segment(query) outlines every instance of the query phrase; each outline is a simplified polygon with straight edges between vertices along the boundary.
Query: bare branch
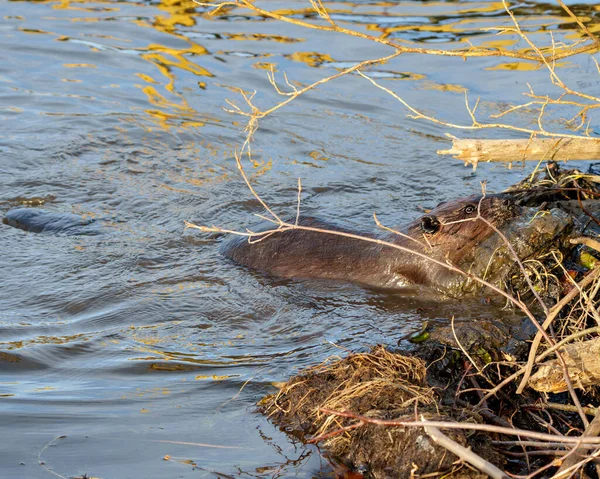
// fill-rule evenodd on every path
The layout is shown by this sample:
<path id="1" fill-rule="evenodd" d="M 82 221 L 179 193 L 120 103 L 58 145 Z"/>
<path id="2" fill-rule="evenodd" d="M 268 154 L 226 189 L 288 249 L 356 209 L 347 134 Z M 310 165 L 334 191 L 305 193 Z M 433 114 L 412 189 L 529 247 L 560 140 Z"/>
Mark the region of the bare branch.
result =
<path id="1" fill-rule="evenodd" d="M 486 474 L 493 479 L 508 479 L 509 476 L 492 464 L 482 458 L 471 450 L 464 447 L 451 439 L 439 431 L 439 429 L 433 426 L 424 426 L 424 431 L 437 443 L 449 451 L 457 456 L 462 460 L 470 464 L 480 471 Z M 422 418 L 422 422 L 427 422 L 423 417 Z"/>

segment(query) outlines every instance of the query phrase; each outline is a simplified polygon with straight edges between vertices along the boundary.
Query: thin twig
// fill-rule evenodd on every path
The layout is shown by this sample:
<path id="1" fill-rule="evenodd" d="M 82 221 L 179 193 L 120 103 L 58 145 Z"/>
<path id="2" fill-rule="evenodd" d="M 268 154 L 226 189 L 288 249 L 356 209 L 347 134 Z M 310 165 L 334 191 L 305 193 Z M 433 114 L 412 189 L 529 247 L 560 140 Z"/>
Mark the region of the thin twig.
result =
<path id="1" fill-rule="evenodd" d="M 508 476 L 504 472 L 475 453 L 471 450 L 457 443 L 442 433 L 435 426 L 424 426 L 424 431 L 438 444 L 457 456 L 462 460 L 470 464 L 480 471 L 494 479 L 508 479 Z M 422 422 L 427 422 L 423 417 Z"/>
<path id="2" fill-rule="evenodd" d="M 55 444 L 58 440 L 68 437 L 63 435 L 61 436 L 56 436 L 50 441 L 39 451 L 38 456 L 38 464 L 45 470 L 51 474 L 62 479 L 67 479 L 66 477 L 53 471 L 47 467 L 45 462 L 42 458 L 42 453 L 49 447 Z"/>
<path id="3" fill-rule="evenodd" d="M 423 119 L 435 124 L 441 125 L 452 128 L 462 130 L 502 129 L 525 133 L 529 135 L 535 135 L 546 136 L 552 138 L 574 138 L 578 139 L 583 137 L 581 135 L 565 133 L 551 132 L 545 130 L 541 128 L 537 130 L 529 128 L 521 127 L 500 123 L 480 123 L 476 120 L 470 125 L 463 125 L 439 120 L 435 117 L 424 114 L 416 109 L 390 89 L 381 85 L 375 80 L 361 71 L 357 71 L 361 76 L 370 81 L 373 85 L 387 93 L 398 101 L 413 114 L 408 116 L 413 119 Z M 473 119 L 472 110 L 468 110 Z"/>
<path id="4" fill-rule="evenodd" d="M 566 458 L 554 477 L 567 477 L 566 474 L 567 471 L 575 472 L 577 469 L 572 470 L 577 463 L 583 459 L 581 455 L 576 453 L 580 450 L 577 446 L 572 452 L 574 453 Z M 596 415 L 592 421 L 583 433 L 581 437 L 597 437 L 600 433 L 600 415 Z"/>
<path id="5" fill-rule="evenodd" d="M 600 437 L 559 436 L 551 434 L 537 432 L 514 428 L 509 428 L 485 424 L 462 422 L 436 421 L 416 421 L 386 420 L 369 417 L 345 411 L 337 411 L 324 408 L 320 408 L 319 411 L 324 413 L 342 417 L 350 418 L 367 423 L 383 426 L 402 427 L 421 427 L 430 426 L 445 429 L 458 429 L 482 431 L 522 437 L 528 437 L 541 440 L 571 444 L 596 444 L 600 445 Z M 314 437 L 309 442 L 314 443 L 320 441 L 320 437 Z"/>
<path id="6" fill-rule="evenodd" d="M 530 377 L 537 352 L 540 343 L 543 335 L 539 330 L 532 342 L 527 363 L 523 377 L 517 390 L 519 394 L 522 392 Z M 541 330 L 545 331 L 550 325 L 556 317 L 569 302 L 576 297 L 579 291 L 577 288 L 573 288 L 552 308 L 541 326 Z M 579 289 L 582 289 L 593 281 L 600 273 L 600 268 L 596 268 L 589 273 L 579 284 Z"/>
<path id="7" fill-rule="evenodd" d="M 386 39 L 382 37 L 377 37 L 358 31 L 345 28 L 338 25 L 321 25 L 307 22 L 296 18 L 260 8 L 250 0 L 236 0 L 213 4 L 196 2 L 200 5 L 217 8 L 211 13 L 214 15 L 218 14 L 222 8 L 229 6 L 246 8 L 261 16 L 278 20 L 306 28 L 329 32 L 335 32 L 361 38 L 393 48 L 400 53 L 413 53 L 429 55 L 465 58 L 472 57 L 506 57 L 539 62 L 538 54 L 534 54 L 515 52 L 502 49 L 475 47 L 470 45 L 468 49 L 446 50 L 412 47 Z M 544 59 L 548 61 L 553 61 L 593 50 L 596 47 L 593 43 L 576 48 L 566 48 L 561 52 L 555 52 Z M 320 12 L 327 11 L 323 8 L 315 11 L 322 17 Z"/>

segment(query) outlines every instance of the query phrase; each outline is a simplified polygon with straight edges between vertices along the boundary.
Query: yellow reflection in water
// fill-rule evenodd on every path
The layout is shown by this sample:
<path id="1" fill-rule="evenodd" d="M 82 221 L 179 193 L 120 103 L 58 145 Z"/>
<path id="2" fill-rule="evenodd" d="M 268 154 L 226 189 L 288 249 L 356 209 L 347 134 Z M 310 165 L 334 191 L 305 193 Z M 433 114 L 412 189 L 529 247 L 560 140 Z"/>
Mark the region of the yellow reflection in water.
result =
<path id="1" fill-rule="evenodd" d="M 586 24 L 586 25 L 591 32 L 594 33 L 600 32 L 600 23 L 591 23 L 591 22 Z M 585 36 L 586 35 L 579 30 L 578 30 L 573 33 L 565 36 L 568 39 L 575 39 L 580 38 Z M 596 7 L 596 8 L 600 8 L 600 7 Z"/>
<path id="2" fill-rule="evenodd" d="M 22 28 L 18 28 L 18 30 L 24 33 L 33 34 L 38 34 L 53 35 L 55 34 L 51 32 L 38 29 Z"/>
<path id="3" fill-rule="evenodd" d="M 276 63 L 268 62 L 257 62 L 252 65 L 255 68 L 264 70 L 277 72 Z"/>
<path id="4" fill-rule="evenodd" d="M 310 157 L 317 161 L 328 161 L 329 159 L 329 157 L 325 156 L 322 152 L 315 150 L 314 150 L 309 153 L 309 155 Z"/>
<path id="5" fill-rule="evenodd" d="M 476 4 L 471 4 L 463 5 L 454 12 L 452 13 L 462 15 L 470 13 L 488 13 L 492 12 L 503 11 L 504 7 L 502 2 L 492 2 L 488 3 Z M 442 3 L 438 6 L 446 6 L 447 4 Z"/>
<path id="6" fill-rule="evenodd" d="M 486 68 L 486 70 L 497 70 L 520 71 L 532 71 L 537 70 L 540 68 L 546 68 L 541 65 L 527 62 L 506 62 L 495 66 Z"/>
<path id="7" fill-rule="evenodd" d="M 444 91 L 463 94 L 467 90 L 464 86 L 460 85 L 452 84 L 442 84 L 429 80 L 420 83 L 420 88 L 424 90 Z"/>
<path id="8" fill-rule="evenodd" d="M 175 363 L 154 363 L 149 366 L 148 370 L 165 371 L 186 371 L 196 369 L 192 366 L 188 366 L 183 364 Z"/>
<path id="9" fill-rule="evenodd" d="M 22 361 L 20 356 L 18 356 L 2 352 L 0 352 L 0 361 L 5 361 L 14 363 Z"/>
<path id="10" fill-rule="evenodd" d="M 196 25 L 197 5 L 193 0 L 161 0 L 157 7 L 162 13 L 154 17 L 150 22 L 135 18 L 132 23 L 144 28 L 150 28 L 180 40 L 185 44 L 181 48 L 171 47 L 159 44 L 153 44 L 137 49 L 143 51 L 140 57 L 154 65 L 166 81 L 162 82 L 142 71 L 134 74 L 154 86 L 140 85 L 141 90 L 151 104 L 159 108 L 143 110 L 160 129 L 169 130 L 175 124 L 178 128 L 187 129 L 202 127 L 205 123 L 192 119 L 198 114 L 188 103 L 184 96 L 177 92 L 175 85 L 177 71 L 185 71 L 197 76 L 206 77 L 214 77 L 210 71 L 197 63 L 194 59 L 208 54 L 205 47 L 196 43 L 184 35 L 177 33 L 177 26 L 190 27 Z M 119 11 L 118 7 L 97 7 L 108 2 L 94 1 L 94 7 L 82 7 L 87 0 L 61 0 L 52 8 L 93 12 Z M 98 22 L 106 20 L 101 17 L 70 18 L 71 22 Z M 159 85 L 169 94 L 171 100 L 158 91 Z M 27 33 L 49 33 L 38 30 L 27 30 Z M 56 0 L 43 0 L 44 3 Z M 137 4 L 128 4 L 129 8 Z M 67 40 L 67 36 L 58 39 Z"/>
<path id="11" fill-rule="evenodd" d="M 169 92 L 173 90 L 174 77 L 171 71 L 171 67 L 173 67 L 188 71 L 199 76 L 213 77 L 214 75 L 206 69 L 187 59 L 184 55 L 192 53 L 190 50 L 182 50 L 168 49 L 164 47 L 156 45 L 151 45 L 146 48 L 153 52 L 141 55 L 143 58 L 155 64 L 162 73 L 170 80 L 168 87 Z M 206 55 L 206 50 L 202 47 L 196 46 L 195 50 L 204 50 L 195 54 Z M 154 53 L 154 51 L 162 52 L 160 53 Z M 170 55 L 173 59 L 169 58 Z"/>
<path id="12" fill-rule="evenodd" d="M 156 7 L 162 12 L 149 22 L 136 18 L 129 22 L 144 28 L 150 28 L 181 40 L 183 46 L 179 48 L 154 43 L 142 48 L 133 48 L 144 52 L 139 56 L 154 65 L 165 78 L 163 83 L 143 72 L 135 73 L 138 77 L 154 86 L 141 85 L 140 88 L 150 103 L 158 108 L 143 110 L 160 129 L 169 130 L 175 125 L 182 129 L 190 129 L 202 127 L 204 123 L 195 119 L 197 113 L 180 93 L 175 90 L 176 71 L 186 71 L 196 76 L 207 77 L 214 76 L 209 70 L 197 63 L 195 59 L 208 54 L 206 48 L 176 31 L 177 26 L 193 27 L 199 14 L 195 11 L 198 5 L 192 0 L 161 0 Z M 40 3 L 51 3 L 53 9 L 89 12 L 94 13 L 119 12 L 121 8 L 108 1 L 70 0 L 40 0 Z M 18 29 L 24 33 L 56 36 L 58 41 L 70 40 L 69 36 L 61 36 L 51 32 L 38 29 L 22 27 Z M 77 18 L 68 18 L 72 22 L 98 22 L 107 21 L 105 17 L 97 15 Z M 68 68 L 96 68 L 95 64 L 63 64 Z M 257 35 L 255 39 L 268 38 L 277 41 L 293 41 L 282 37 Z M 124 41 L 129 39 L 119 39 L 106 35 L 98 35 L 90 33 L 85 35 Z M 128 3 L 127 8 L 148 7 L 144 4 Z M 158 91 L 160 84 L 171 98 L 167 99 L 165 94 Z M 63 79 L 69 82 L 78 82 L 81 80 Z M 97 48 L 90 47 L 91 51 L 101 51 Z M 59 20 L 54 18 L 46 18 L 50 21 Z"/>
<path id="13" fill-rule="evenodd" d="M 334 62 L 333 58 L 327 54 L 323 54 L 316 52 L 295 52 L 295 53 L 285 56 L 289 59 L 294 61 L 303 62 L 312 67 L 315 67 L 327 62 Z"/>
<path id="14" fill-rule="evenodd" d="M 159 83 L 150 76 L 145 74 L 140 73 L 136 73 L 135 75 L 147 82 L 150 83 L 154 84 L 158 84 Z"/>
<path id="15" fill-rule="evenodd" d="M 75 63 L 71 64 L 63 64 L 64 67 L 69 68 L 97 68 L 97 65 L 93 64 L 81 63 Z"/>
<path id="16" fill-rule="evenodd" d="M 157 91 L 155 87 L 151 86 L 147 86 L 140 88 L 146 95 L 149 102 L 153 105 L 161 107 L 184 110 L 188 110 L 189 108 L 186 103 L 183 105 L 169 101 L 162 95 Z M 167 119 L 173 116 L 166 113 L 160 112 L 155 113 L 150 110 L 146 110 L 147 113 L 161 117 L 163 119 Z"/>
<path id="17" fill-rule="evenodd" d="M 482 46 L 487 47 L 501 49 L 508 49 L 513 46 L 519 43 L 519 39 L 515 38 L 496 38 L 491 40 L 485 41 L 481 43 Z"/>
<path id="18" fill-rule="evenodd" d="M 21 341 L 16 341 L 0 342 L 0 347 L 6 350 L 20 349 L 27 346 L 39 344 L 51 344 L 60 345 L 69 343 L 75 341 L 86 341 L 91 338 L 86 334 L 80 334 L 61 336 L 49 336 L 41 335 L 32 339 Z"/>
<path id="19" fill-rule="evenodd" d="M 176 26 L 192 27 L 196 24 L 196 14 L 195 9 L 198 5 L 192 0 L 161 0 L 157 7 L 166 14 L 156 16 L 151 24 L 139 21 L 138 25 L 149 27 L 179 39 L 187 44 L 182 48 L 169 47 L 158 44 L 150 44 L 144 49 L 149 53 L 145 53 L 140 56 L 154 65 L 167 81 L 163 84 L 155 78 L 140 72 L 135 74 L 140 78 L 151 85 L 140 86 L 141 90 L 145 93 L 149 102 L 158 108 L 143 110 L 161 129 L 168 130 L 175 124 L 181 129 L 190 129 L 202 127 L 205 123 L 195 119 L 197 112 L 190 107 L 185 97 L 175 89 L 176 70 L 182 70 L 203 77 L 214 77 L 211 72 L 197 63 L 193 59 L 207 55 L 207 49 L 183 35 L 176 32 Z M 169 99 L 156 89 L 162 84 L 171 97 L 177 100 Z"/>
<path id="20" fill-rule="evenodd" d="M 270 34 L 252 33 L 233 33 L 228 35 L 228 39 L 238 41 L 249 41 L 254 40 L 256 41 L 267 40 L 276 42 L 289 44 L 290 43 L 295 43 L 305 41 L 301 38 L 295 38 L 279 35 Z"/>
<path id="21" fill-rule="evenodd" d="M 242 377 L 238 374 L 232 374 L 230 375 L 199 375 L 195 377 L 196 380 L 213 379 L 211 380 L 219 381 Z"/>
<path id="22" fill-rule="evenodd" d="M 196 24 L 194 16 L 198 14 L 194 10 L 199 6 L 192 0 L 161 0 L 157 7 L 168 14 L 166 17 L 160 16 L 156 18 L 154 25 L 158 30 L 164 31 L 170 33 L 174 31 L 176 25 L 188 26 L 192 26 Z"/>
<path id="23" fill-rule="evenodd" d="M 113 6 L 100 8 L 95 6 L 91 7 L 78 6 L 80 4 L 89 3 L 89 0 L 60 0 L 58 3 L 52 6 L 53 9 L 60 10 L 82 11 L 89 12 L 115 12 L 120 10 L 119 8 Z M 104 3 L 109 4 L 109 2 L 93 2 L 96 4 L 100 4 Z M 78 5 L 76 7 L 72 4 Z"/>
<path id="24" fill-rule="evenodd" d="M 372 23 L 366 25 L 368 31 L 382 31 L 384 39 L 393 33 L 405 31 L 427 32 L 434 33 L 451 33 L 458 34 L 473 30 L 472 19 L 462 19 L 455 22 L 440 24 L 434 24 L 418 25 L 412 24 L 389 27 L 381 27 L 381 25 Z"/>

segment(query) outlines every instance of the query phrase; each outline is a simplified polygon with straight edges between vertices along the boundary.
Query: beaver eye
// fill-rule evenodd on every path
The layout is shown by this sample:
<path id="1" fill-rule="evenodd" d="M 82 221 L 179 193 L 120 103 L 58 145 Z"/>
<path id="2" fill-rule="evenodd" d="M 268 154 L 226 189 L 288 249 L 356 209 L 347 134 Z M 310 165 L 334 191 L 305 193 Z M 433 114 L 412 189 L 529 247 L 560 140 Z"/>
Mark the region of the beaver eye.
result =
<path id="1" fill-rule="evenodd" d="M 467 214 L 471 214 L 476 211 L 476 207 L 472 205 L 468 205 L 464 208 L 464 212 Z"/>

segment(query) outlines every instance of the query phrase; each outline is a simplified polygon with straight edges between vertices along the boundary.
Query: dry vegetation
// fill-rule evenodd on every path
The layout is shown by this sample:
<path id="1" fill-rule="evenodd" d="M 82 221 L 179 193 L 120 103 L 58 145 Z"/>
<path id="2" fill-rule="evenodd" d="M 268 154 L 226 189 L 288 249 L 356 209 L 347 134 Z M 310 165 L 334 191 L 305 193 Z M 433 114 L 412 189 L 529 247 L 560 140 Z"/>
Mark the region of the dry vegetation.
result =
<path id="1" fill-rule="evenodd" d="M 265 400 L 262 406 L 279 424 L 313 436 L 312 441 L 324 443 L 332 455 L 346 459 L 354 467 L 369 465 L 365 472 L 375 477 L 442 477 L 450 473 L 466 474 L 464 464 L 469 464 L 470 477 L 476 477 L 479 471 L 492 477 L 526 477 L 597 477 L 596 465 L 600 454 L 600 398 L 596 379 L 582 381 L 592 359 L 581 352 L 596 352 L 600 328 L 600 315 L 596 308 L 600 282 L 600 267 L 596 266 L 598 243 L 588 237 L 575 240 L 587 245 L 590 261 L 576 273 L 566 263 L 562 271 L 552 272 L 562 286 L 561 298 L 553 305 L 542 298 L 516 255 L 515 259 L 536 301 L 532 303 L 500 289 L 480 278 L 474 279 L 498 292 L 529 319 L 537 331 L 524 358 L 490 350 L 478 355 L 460 343 L 457 331 L 454 347 L 423 348 L 419 358 L 379 349 L 314 368 L 289 381 L 277 394 Z M 549 32 L 547 46 L 537 46 L 520 26 L 506 1 L 502 2 L 513 24 L 498 31 L 501 35 L 516 35 L 528 46 L 521 50 L 502 50 L 471 46 L 455 50 L 438 50 L 409 46 L 346 28 L 333 21 L 321 0 L 309 0 L 320 21 L 310 22 L 264 9 L 249 0 L 237 0 L 215 4 L 214 16 L 242 7 L 257 15 L 307 28 L 350 35 L 390 47 L 391 52 L 383 57 L 367 60 L 301 88 L 284 76 L 286 87 L 278 85 L 273 70 L 268 79 L 284 100 L 264 110 L 254 104 L 254 95 L 239 90 L 244 106 L 229 101 L 230 111 L 247 119 L 245 140 L 236 155 L 238 168 L 252 195 L 260 202 L 274 228 L 267 232 L 235 231 L 215 226 L 185 225 L 206 232 L 223 232 L 247 236 L 250 241 L 260 241 L 269 235 L 291 229 L 309 229 L 327 234 L 349 234 L 300 226 L 297 222 L 286 222 L 262 200 L 243 169 L 242 158 L 252 159 L 251 141 L 262 120 L 315 87 L 355 72 L 396 99 L 413 118 L 464 131 L 491 129 L 519 132 L 529 139 L 498 145 L 504 161 L 582 158 L 598 158 L 598 141 L 590 136 L 589 111 L 600 107 L 600 98 L 571 88 L 560 78 L 556 61 L 573 56 L 597 53 L 599 39 L 559 0 L 560 7 L 576 22 L 583 35 L 571 44 L 558 43 Z M 491 122 L 476 119 L 478 101 L 471 105 L 465 92 L 465 103 L 472 124 L 454 124 L 423 113 L 367 75 L 368 67 L 408 53 L 466 58 L 505 57 L 538 63 L 547 69 L 550 82 L 562 92 L 555 97 L 536 94 L 533 88 L 525 94 L 529 99 L 496 115 Z M 598 177 L 576 173 L 540 185 L 531 179 L 520 190 L 566 195 L 585 209 L 584 199 L 598 197 Z M 486 150 L 486 143 L 461 144 L 457 141 L 452 152 L 474 165 L 483 159 L 492 161 L 499 157 Z M 561 131 L 550 131 L 544 124 L 544 116 L 550 107 L 576 108 L 577 113 L 563 122 Z M 535 111 L 537 128 L 527 128 L 503 123 L 513 112 Z M 551 398 L 536 391 L 548 386 L 552 377 L 552 391 L 567 391 L 563 395 Z M 298 212 L 299 216 L 301 187 L 298 183 Z M 454 265 L 439 263 L 451 270 L 459 271 Z M 506 157 L 507 148 L 514 148 L 511 157 Z M 484 155 L 471 154 L 473 149 L 483 151 Z M 546 367 L 550 370 L 545 376 L 540 374 Z M 406 463 L 406 457 L 420 461 Z M 409 249 L 387 244 L 404 251 Z"/>

